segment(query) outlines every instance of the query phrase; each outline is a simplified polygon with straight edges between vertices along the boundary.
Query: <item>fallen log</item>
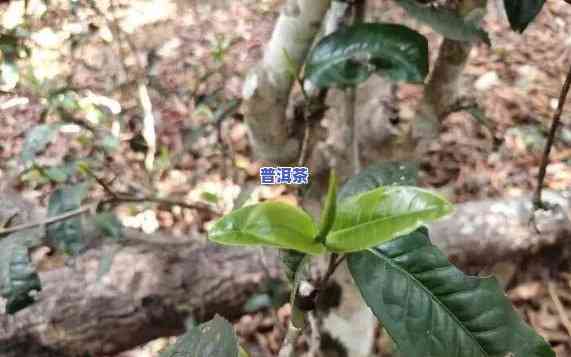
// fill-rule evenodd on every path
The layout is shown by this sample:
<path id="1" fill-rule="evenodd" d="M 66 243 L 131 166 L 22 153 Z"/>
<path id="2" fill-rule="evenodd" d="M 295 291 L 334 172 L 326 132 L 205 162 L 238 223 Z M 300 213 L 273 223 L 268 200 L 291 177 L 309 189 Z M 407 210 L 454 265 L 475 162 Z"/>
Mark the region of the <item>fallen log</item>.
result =
<path id="1" fill-rule="evenodd" d="M 431 227 L 431 238 L 435 244 L 445 251 L 453 262 L 462 267 L 482 267 L 520 257 L 526 254 L 533 254 L 548 246 L 560 243 L 571 236 L 571 191 L 558 192 L 544 191 L 544 201 L 554 208 L 549 211 L 537 211 L 534 215 L 534 221 L 529 221 L 532 214 L 532 205 L 531 196 L 527 197 L 499 200 L 488 200 L 458 204 L 454 214 L 446 219 L 434 223 Z"/>
<path id="2" fill-rule="evenodd" d="M 236 248 L 214 245 L 197 238 L 184 241 L 163 235 L 148 236 L 132 230 L 126 230 L 127 239 L 120 245 L 108 243 L 90 250 L 72 265 L 40 273 L 43 288 L 36 304 L 12 316 L 0 315 L 0 357 L 63 357 L 112 355 L 135 347 L 160 336 L 175 335 L 183 332 L 185 320 L 191 316 L 199 320 L 206 319 L 217 313 L 231 319 L 240 315 L 244 304 L 266 279 L 280 276 L 280 269 L 277 255 L 271 252 L 262 256 L 259 249 Z M 571 236 L 569 193 L 559 194 L 549 193 L 550 201 L 559 203 L 559 210 L 536 217 L 540 234 L 528 225 L 531 206 L 530 198 L 475 202 L 458 205 L 454 215 L 433 225 L 430 230 L 433 241 L 447 252 L 454 261 L 463 265 L 487 265 L 539 251 L 543 247 L 561 244 Z M 110 271 L 98 281 L 97 277 L 102 255 L 115 251 Z"/>
<path id="3" fill-rule="evenodd" d="M 215 312 L 230 318 L 239 316 L 247 299 L 267 277 L 267 271 L 278 274 L 278 258 L 269 259 L 265 270 L 260 268 L 261 257 L 258 249 L 230 248 L 202 242 L 173 242 L 134 238 L 122 246 L 108 245 L 99 249 L 93 249 L 82 256 L 72 265 L 40 273 L 43 289 L 36 304 L 12 316 L 0 315 L 0 356 L 5 357 L 27 356 L 31 357 L 94 356 L 111 355 L 134 347 L 160 336 L 176 335 L 184 332 L 184 321 L 190 317 L 200 320 L 209 319 Z M 97 276 L 102 256 L 116 250 L 109 271 L 98 280 Z"/>

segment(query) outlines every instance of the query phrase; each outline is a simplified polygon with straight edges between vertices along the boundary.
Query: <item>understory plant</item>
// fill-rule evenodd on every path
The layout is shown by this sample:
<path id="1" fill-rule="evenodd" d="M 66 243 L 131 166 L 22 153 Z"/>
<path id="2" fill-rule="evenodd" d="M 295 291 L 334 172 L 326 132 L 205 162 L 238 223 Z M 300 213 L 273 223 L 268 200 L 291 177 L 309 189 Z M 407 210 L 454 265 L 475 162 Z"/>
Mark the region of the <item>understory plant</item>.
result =
<path id="1" fill-rule="evenodd" d="M 217 221 L 208 234 L 210 239 L 221 244 L 248 246 L 264 246 L 280 249 L 285 271 L 290 279 L 292 309 L 291 330 L 306 328 L 305 315 L 315 307 L 307 302 L 308 297 L 299 286 L 306 278 L 307 267 L 317 256 L 328 255 L 336 268 L 344 257 L 351 275 L 365 302 L 395 342 L 396 350 L 403 356 L 491 356 L 546 357 L 555 355 L 549 345 L 522 320 L 505 295 L 495 277 L 467 276 L 449 262 L 445 254 L 430 241 L 427 224 L 452 212 L 452 205 L 439 194 L 413 186 L 416 180 L 414 166 L 408 163 L 390 162 L 368 168 L 345 183 L 337 195 L 335 175 L 331 175 L 329 188 L 318 224 L 302 209 L 284 203 L 266 202 L 247 206 L 234 211 Z M 247 352 L 240 346 L 230 324 L 218 316 L 211 321 L 193 328 L 162 356 L 196 356 L 227 357 L 248 356 Z"/>

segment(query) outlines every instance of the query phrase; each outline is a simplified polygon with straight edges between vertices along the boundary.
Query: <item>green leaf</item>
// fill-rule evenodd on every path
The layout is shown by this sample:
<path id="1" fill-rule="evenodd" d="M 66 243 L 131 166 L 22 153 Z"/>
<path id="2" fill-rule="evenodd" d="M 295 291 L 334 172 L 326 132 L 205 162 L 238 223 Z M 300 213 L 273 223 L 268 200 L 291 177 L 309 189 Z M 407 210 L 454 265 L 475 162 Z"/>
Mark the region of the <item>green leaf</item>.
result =
<path id="1" fill-rule="evenodd" d="M 241 346 L 239 346 L 239 357 L 250 357 L 250 354 Z"/>
<path id="2" fill-rule="evenodd" d="M 418 168 L 416 163 L 408 161 L 391 161 L 369 166 L 357 175 L 350 178 L 342 187 L 338 196 L 338 200 L 342 200 L 351 196 L 375 189 L 381 186 L 394 185 L 402 185 L 413 186 L 417 184 Z"/>
<path id="3" fill-rule="evenodd" d="M 441 218 L 452 211 L 452 206 L 446 199 L 435 193 L 419 188 L 408 186 L 386 186 L 351 197 L 339 203 L 336 221 L 331 233 L 327 237 L 325 244 L 328 249 L 335 252 L 352 252 L 366 249 L 377 245 L 383 242 L 413 231 L 425 223 Z"/>
<path id="4" fill-rule="evenodd" d="M 478 26 L 478 21 L 474 21 L 465 18 L 453 10 L 445 7 L 436 7 L 423 5 L 414 0 L 395 0 L 398 5 L 405 9 L 410 16 L 428 25 L 437 32 L 441 34 L 445 37 L 453 40 L 470 42 L 477 41 L 481 41 L 491 46 L 491 43 L 488 34 Z M 481 9 L 482 13 L 486 9 Z"/>
<path id="5" fill-rule="evenodd" d="M 50 167 L 48 168 L 47 168 L 41 172 L 43 174 L 52 181 L 56 182 L 57 183 L 63 183 L 67 180 L 69 171 L 62 167 Z"/>
<path id="6" fill-rule="evenodd" d="M 28 132 L 24 141 L 23 148 L 21 154 L 21 159 L 24 164 L 34 160 L 37 154 L 44 150 L 47 146 L 47 145 L 53 141 L 59 129 L 60 124 L 45 124 L 36 126 L 29 131 Z"/>
<path id="7" fill-rule="evenodd" d="M 69 87 L 64 87 L 53 91 L 49 94 L 48 99 L 51 107 L 55 109 L 59 108 L 72 112 L 76 111 L 80 109 L 79 101 L 79 97 L 73 89 Z"/>
<path id="8" fill-rule="evenodd" d="M 301 252 L 293 250 L 280 250 L 280 260 L 284 266 L 285 272 L 286 277 L 290 283 L 290 284 L 294 285 L 295 283 L 296 274 L 304 262 L 304 259 L 308 256 Z"/>
<path id="9" fill-rule="evenodd" d="M 0 51 L 4 57 L 8 57 L 13 58 L 17 54 L 18 50 L 19 39 L 16 35 L 12 34 L 0 34 Z"/>
<path id="10" fill-rule="evenodd" d="M 0 295 L 7 299 L 6 310 L 7 314 L 13 314 L 27 307 L 35 302 L 34 298 L 29 293 L 41 290 L 41 284 L 38 275 L 31 263 L 28 253 L 28 248 L 24 245 L 18 243 L 12 236 L 5 239 L 0 240 Z"/>
<path id="11" fill-rule="evenodd" d="M 202 199 L 208 202 L 213 204 L 217 204 L 219 202 L 219 198 L 218 195 L 215 194 L 210 192 L 205 191 L 203 192 L 202 192 L 200 196 L 201 198 Z"/>
<path id="12" fill-rule="evenodd" d="M 239 351 L 238 340 L 231 324 L 220 316 L 216 315 L 212 320 L 193 328 L 185 334 L 177 339 L 176 343 L 160 355 L 162 357 L 223 357 L 239 357 Z"/>
<path id="13" fill-rule="evenodd" d="M 320 230 L 316 239 L 320 242 L 324 242 L 326 236 L 329 232 L 333 226 L 335 219 L 336 212 L 337 194 L 337 181 L 335 173 L 331 172 L 329 180 L 329 184 L 328 191 L 325 201 L 321 216 Z"/>
<path id="14" fill-rule="evenodd" d="M 75 255 L 79 254 L 83 247 L 82 234 L 82 224 L 81 217 L 76 216 L 47 225 L 47 239 L 51 246 L 68 254 Z M 48 204 L 48 217 L 55 217 L 71 211 L 78 210 L 82 200 L 85 196 L 87 187 L 84 183 L 79 185 L 67 186 L 57 189 L 51 194 Z"/>
<path id="15" fill-rule="evenodd" d="M 297 77 L 298 70 L 300 66 L 292 59 L 288 52 L 284 49 L 283 50 L 283 55 L 285 59 L 286 64 L 285 68 L 287 72 L 292 80 L 295 80 Z"/>
<path id="16" fill-rule="evenodd" d="M 34 164 L 33 167 L 41 176 L 46 178 L 53 182 L 58 183 L 65 183 L 69 179 L 75 175 L 78 170 L 80 165 L 84 165 L 82 161 L 69 161 L 58 166 L 48 167 L 44 167 Z"/>
<path id="17" fill-rule="evenodd" d="M 100 144 L 103 149 L 106 153 L 110 155 L 117 151 L 120 147 L 121 142 L 119 138 L 114 135 L 105 135 L 102 139 Z"/>
<path id="18" fill-rule="evenodd" d="M 512 30 L 522 33 L 535 18 L 541 10 L 546 0 L 504 0 L 504 5 L 509 22 Z"/>
<path id="19" fill-rule="evenodd" d="M 234 211 L 217 221 L 209 233 L 209 239 L 222 244 L 249 246 L 255 245 L 275 247 L 285 249 L 291 249 L 315 255 L 323 253 L 325 249 L 323 245 L 315 241 L 317 232 L 316 227 L 310 216 L 300 209 L 284 203 L 274 202 L 266 202 L 260 204 L 244 207 Z"/>
<path id="20" fill-rule="evenodd" d="M 506 297 L 495 278 L 491 277 L 481 278 L 464 274 L 450 263 L 442 252 L 429 242 L 427 229 L 421 228 L 415 232 L 366 251 L 350 254 L 348 258 L 349 269 L 365 301 L 394 340 L 403 356 L 494 357 L 514 356 L 521 357 L 555 357 L 554 353 L 545 341 L 523 322 Z"/>
<path id="21" fill-rule="evenodd" d="M 384 75 L 393 80 L 419 83 L 423 82 L 428 73 L 429 64 L 428 47 L 427 39 L 419 33 L 404 26 L 395 24 L 373 23 L 363 23 L 343 28 L 323 38 L 314 49 L 308 58 L 305 70 L 305 77 L 319 88 L 338 86 L 342 87 L 353 86 L 364 81 L 373 73 Z"/>
<path id="22" fill-rule="evenodd" d="M 94 222 L 98 230 L 105 236 L 111 238 L 115 240 L 120 240 L 122 237 L 122 224 L 117 217 L 117 216 L 110 212 L 105 212 L 95 216 Z"/>

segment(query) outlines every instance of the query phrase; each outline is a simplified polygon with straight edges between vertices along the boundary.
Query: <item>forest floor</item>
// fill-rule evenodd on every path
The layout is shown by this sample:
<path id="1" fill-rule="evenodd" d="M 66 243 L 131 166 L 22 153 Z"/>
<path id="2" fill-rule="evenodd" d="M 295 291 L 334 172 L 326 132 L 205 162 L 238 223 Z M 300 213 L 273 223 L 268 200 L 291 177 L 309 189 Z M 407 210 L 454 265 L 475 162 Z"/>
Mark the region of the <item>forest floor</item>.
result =
<path id="1" fill-rule="evenodd" d="M 53 112 L 43 117 L 46 94 L 63 87 L 82 98 L 95 94 L 114 99 L 106 106 L 121 105 L 121 114 L 114 117 L 120 124 L 120 141 L 114 152 L 93 165 L 93 170 L 117 190 L 151 192 L 209 204 L 228 212 L 238 199 L 247 198 L 251 202 L 269 199 L 298 203 L 297 192 L 284 186 L 263 187 L 257 186 L 260 163 L 252 157 L 242 118 L 230 116 L 216 122 L 217 109 L 239 97 L 245 74 L 260 57 L 277 15 L 278 1 L 153 1 L 125 1 L 115 11 L 132 47 L 124 43 L 122 49 L 109 39 L 109 22 L 87 8 L 72 17 L 64 6 L 46 9 L 48 14 L 30 21 L 36 37 L 31 37 L 38 55 L 29 60 L 30 73 L 24 75 L 14 95 L 0 95 L 0 179 L 11 183 L 29 199 L 44 203 L 56 183 L 33 170 L 22 171 L 19 159 L 26 132 L 38 124 L 60 120 Z M 421 161 L 421 185 L 439 189 L 456 203 L 481 199 L 511 197 L 530 193 L 534 188 L 543 147 L 571 55 L 571 6 L 561 1 L 547 3 L 539 18 L 522 35 L 511 32 L 503 15 L 492 1 L 483 26 L 491 35 L 492 46 L 478 45 L 473 51 L 464 76 L 465 90 L 477 98 L 485 115 L 479 121 L 464 113 L 454 114 L 445 120 L 442 134 Z M 508 294 L 528 322 L 556 347 L 559 356 L 571 355 L 571 270 L 568 265 L 557 272 L 537 262 L 533 267 L 510 267 Z M 150 211 L 146 205 L 124 205 L 118 212 L 126 224 L 146 230 L 164 229 L 178 235 L 205 232 L 214 217 L 166 207 Z M 148 73 L 148 86 L 157 130 L 158 152 L 153 173 L 149 174 L 144 165 L 144 154 L 136 150 L 143 126 L 136 83 L 142 70 Z M 241 338 L 268 356 L 277 350 L 282 336 L 271 313 L 261 312 L 244 316 L 236 325 Z M 565 114 L 547 173 L 546 186 L 554 190 L 569 189 L 571 185 L 571 117 Z M 60 134 L 36 160 L 40 165 L 56 167 L 72 157 L 96 158 L 97 154 L 75 131 Z M 398 92 L 400 117 L 405 121 L 411 118 L 422 92 L 419 86 L 401 85 Z M 398 9 L 387 10 L 386 2 L 374 0 L 370 16 L 398 21 L 406 16 Z M 85 37 L 75 51 L 70 52 L 66 44 L 76 23 L 87 28 Z M 159 341 L 123 356 L 152 356 L 163 343 Z M 436 49 L 442 38 L 416 24 L 429 37 L 431 49 Z M 278 310 L 278 320 L 285 326 L 288 307 Z M 101 187 L 90 194 L 94 198 L 101 197 L 105 192 Z"/>

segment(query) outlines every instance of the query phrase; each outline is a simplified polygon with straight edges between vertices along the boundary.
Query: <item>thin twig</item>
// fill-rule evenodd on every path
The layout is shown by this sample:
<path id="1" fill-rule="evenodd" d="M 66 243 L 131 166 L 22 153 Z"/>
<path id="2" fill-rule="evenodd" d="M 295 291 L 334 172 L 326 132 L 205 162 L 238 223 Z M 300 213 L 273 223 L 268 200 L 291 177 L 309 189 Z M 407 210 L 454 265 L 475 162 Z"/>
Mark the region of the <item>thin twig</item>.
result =
<path id="1" fill-rule="evenodd" d="M 549 161 L 549 157 L 555 138 L 558 127 L 560 124 L 560 119 L 563 112 L 567 97 L 571 84 L 571 65 L 564 83 L 561 90 L 557 109 L 554 114 L 548 138 L 543 155 L 537 181 L 537 185 L 533 200 L 534 209 L 540 209 L 545 207 L 542 201 L 542 192 L 547 168 Z"/>
<path id="2" fill-rule="evenodd" d="M 341 263 L 345 260 L 346 256 L 346 255 L 339 257 L 339 255 L 335 253 L 332 253 L 330 257 L 328 267 L 323 277 L 319 280 L 317 284 L 317 288 L 320 289 L 324 288 L 327 284 L 329 280 L 336 270 Z"/>
<path id="3" fill-rule="evenodd" d="M 357 92 L 356 86 L 352 86 L 346 89 L 345 94 L 345 121 L 349 128 L 350 133 L 349 137 L 350 143 L 351 160 L 353 164 L 353 173 L 357 174 L 361 171 L 361 167 L 359 147 L 359 139 L 358 130 L 355 119 L 356 92 Z M 364 21 L 366 6 L 366 0 L 355 0 L 353 4 L 353 22 L 355 25 Z"/>
<path id="4" fill-rule="evenodd" d="M 10 234 L 15 233 L 29 229 L 62 221 L 80 215 L 93 211 L 97 204 L 90 204 L 92 205 L 83 206 L 78 209 L 61 214 L 56 216 L 50 217 L 40 221 L 19 225 L 9 228 L 4 229 L 0 229 L 0 236 L 2 236 Z"/>
<path id="5" fill-rule="evenodd" d="M 220 215 L 220 212 L 214 210 L 208 206 L 196 203 L 195 204 L 191 204 L 184 202 L 170 199 L 151 196 L 136 197 L 128 194 L 114 191 L 107 183 L 88 168 L 84 170 L 100 184 L 106 193 L 111 196 L 111 198 L 100 203 L 103 204 L 107 204 L 128 203 L 126 202 L 135 203 L 151 202 L 154 203 L 172 206 L 178 206 L 189 209 L 205 210 L 215 214 Z"/>
<path id="6" fill-rule="evenodd" d="M 139 203 L 148 202 L 173 206 L 179 206 L 183 208 L 207 211 L 212 214 L 221 215 L 221 213 L 205 205 L 194 204 L 168 199 L 153 197 L 132 197 L 116 193 L 116 196 L 109 199 L 83 206 L 75 210 L 51 217 L 35 222 L 20 225 L 5 229 L 0 229 L 0 236 L 6 235 L 33 228 L 58 222 L 96 210 L 98 206 L 108 204 L 115 205 L 121 203 Z"/>
<path id="7" fill-rule="evenodd" d="M 298 162 L 298 166 L 305 166 L 307 159 L 309 148 L 308 150 L 309 145 L 309 141 L 311 132 L 311 126 L 308 119 L 306 118 L 305 117 L 304 124 L 304 134 L 303 138 L 302 145 Z"/>
<path id="8" fill-rule="evenodd" d="M 86 173 L 90 176 L 95 179 L 98 184 L 104 189 L 104 191 L 112 197 L 116 199 L 118 199 L 119 198 L 117 194 L 104 180 L 100 178 L 90 169 L 87 166 L 83 168 Z"/>
<path id="9" fill-rule="evenodd" d="M 355 0 L 353 5 L 354 7 L 354 23 L 360 23 L 364 21 L 365 17 L 366 8 L 367 4 L 367 0 Z"/>
<path id="10" fill-rule="evenodd" d="M 559 315 L 562 324 L 565 328 L 571 337 L 571 321 L 568 316 L 566 311 L 562 304 L 561 300 L 559 298 L 555 285 L 552 281 L 547 281 L 547 285 L 549 294 L 552 300 Z"/>
<path id="11" fill-rule="evenodd" d="M 350 145 L 351 158 L 353 169 L 353 174 L 358 174 L 361 170 L 359 150 L 359 138 L 355 120 L 356 91 L 356 87 L 350 87 L 345 90 L 345 121 L 349 129 L 349 133 L 348 138 Z"/>
<path id="12" fill-rule="evenodd" d="M 309 338 L 310 342 L 309 343 L 309 357 L 318 357 L 322 354 L 320 352 L 321 340 L 321 336 L 319 323 L 318 319 L 315 315 L 315 312 L 308 312 L 308 319 L 311 330 Z"/>
<path id="13" fill-rule="evenodd" d="M 298 76 L 297 81 L 300 87 L 302 95 L 305 101 L 303 110 L 304 128 L 304 134 L 298 162 L 298 166 L 305 166 L 310 148 L 310 137 L 315 126 L 311 124 L 320 122 L 324 115 L 327 109 L 325 102 L 328 93 L 328 89 L 320 89 L 312 84 L 309 80 L 304 80 Z M 326 15 L 324 31 L 320 36 L 320 39 L 332 33 L 338 29 L 344 21 L 346 12 L 349 5 L 346 3 L 334 1 Z"/>
<path id="14" fill-rule="evenodd" d="M 166 198 L 161 198 L 150 196 L 138 197 L 130 196 L 122 194 L 118 194 L 117 198 L 112 198 L 103 202 L 104 203 L 112 204 L 129 203 L 142 203 L 147 202 L 161 204 L 171 206 L 179 206 L 183 208 L 207 211 L 212 214 L 221 215 L 219 211 L 215 210 L 210 207 L 206 205 L 195 203 L 187 203 L 182 201 L 174 200 Z"/>
<path id="15" fill-rule="evenodd" d="M 451 103 L 449 107 L 445 109 L 445 110 L 440 117 L 445 118 L 450 115 L 456 113 L 473 109 L 478 108 L 478 104 L 475 98 L 469 97 L 464 96 L 456 99 L 453 103 Z"/>
<path id="16" fill-rule="evenodd" d="M 280 357 L 295 357 L 295 345 L 299 336 L 300 336 L 302 330 L 297 328 L 290 322 L 288 325 L 288 329 L 278 355 Z"/>

